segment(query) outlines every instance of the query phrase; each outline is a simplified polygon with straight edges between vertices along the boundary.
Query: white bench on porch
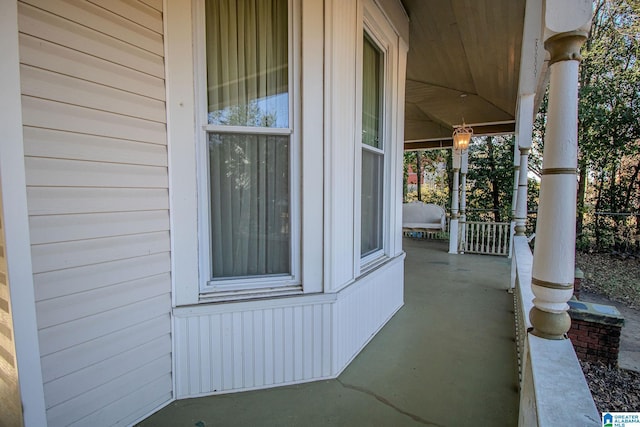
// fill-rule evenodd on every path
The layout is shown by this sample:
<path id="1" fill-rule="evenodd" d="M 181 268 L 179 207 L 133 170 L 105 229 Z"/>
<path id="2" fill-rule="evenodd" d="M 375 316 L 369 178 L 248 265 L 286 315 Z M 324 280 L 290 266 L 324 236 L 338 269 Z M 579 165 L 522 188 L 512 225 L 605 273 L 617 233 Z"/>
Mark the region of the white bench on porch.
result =
<path id="1" fill-rule="evenodd" d="M 403 204 L 403 232 L 442 232 L 446 230 L 446 214 L 443 208 L 435 204 L 418 202 L 412 202 Z"/>

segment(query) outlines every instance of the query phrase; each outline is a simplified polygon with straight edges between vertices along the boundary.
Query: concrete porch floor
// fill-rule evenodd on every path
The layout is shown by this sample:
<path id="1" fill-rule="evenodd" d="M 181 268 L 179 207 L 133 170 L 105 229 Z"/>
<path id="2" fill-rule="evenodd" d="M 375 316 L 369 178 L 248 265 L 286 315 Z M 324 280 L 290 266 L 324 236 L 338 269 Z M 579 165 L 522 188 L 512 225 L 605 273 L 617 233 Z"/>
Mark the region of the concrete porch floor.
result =
<path id="1" fill-rule="evenodd" d="M 446 243 L 405 239 L 405 305 L 388 323 L 337 379 L 255 391 L 182 400 L 174 402 L 142 422 L 139 426 L 170 427 L 249 426 L 454 426 L 516 425 L 518 414 L 517 367 L 514 338 L 513 299 L 507 291 L 510 264 L 507 258 L 475 255 L 448 255 Z"/>

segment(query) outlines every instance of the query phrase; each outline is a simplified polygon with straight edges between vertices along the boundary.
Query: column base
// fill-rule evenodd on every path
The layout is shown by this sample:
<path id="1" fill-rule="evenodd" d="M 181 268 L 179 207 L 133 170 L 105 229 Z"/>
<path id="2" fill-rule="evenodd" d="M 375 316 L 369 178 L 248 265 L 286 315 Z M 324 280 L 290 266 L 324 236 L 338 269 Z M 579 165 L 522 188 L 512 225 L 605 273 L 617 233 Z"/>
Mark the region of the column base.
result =
<path id="1" fill-rule="evenodd" d="M 566 333 L 569 331 L 571 324 L 571 318 L 567 312 L 555 313 L 548 312 L 541 310 L 534 306 L 529 313 L 529 318 L 533 326 L 533 330 L 531 333 L 541 338 L 557 340 L 567 339 Z"/>
<path id="2" fill-rule="evenodd" d="M 450 219 L 449 234 L 449 254 L 458 254 L 459 242 L 459 221 L 455 218 Z"/>

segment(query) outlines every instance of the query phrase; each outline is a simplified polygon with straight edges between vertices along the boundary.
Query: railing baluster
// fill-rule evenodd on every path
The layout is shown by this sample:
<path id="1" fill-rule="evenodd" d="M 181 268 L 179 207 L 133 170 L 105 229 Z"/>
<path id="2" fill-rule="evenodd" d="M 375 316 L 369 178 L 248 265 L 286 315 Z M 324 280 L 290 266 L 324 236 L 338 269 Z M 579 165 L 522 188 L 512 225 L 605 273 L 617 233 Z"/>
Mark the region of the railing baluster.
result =
<path id="1" fill-rule="evenodd" d="M 508 226 L 503 226 L 503 240 L 504 238 L 503 245 L 503 253 L 504 255 L 508 255 L 509 251 L 508 252 L 509 238 L 509 230 Z"/>
<path id="2" fill-rule="evenodd" d="M 505 225 L 503 227 L 503 255 L 508 255 L 509 253 L 509 226 Z"/>
<path id="3" fill-rule="evenodd" d="M 478 242 L 479 234 L 479 224 L 474 224 L 474 238 L 473 236 L 474 244 L 474 251 L 477 252 L 479 251 L 479 246 Z"/>
<path id="4" fill-rule="evenodd" d="M 470 236 L 472 244 L 470 249 L 472 252 L 476 252 L 476 223 L 474 223 L 473 226 L 471 233 L 471 236 Z"/>
<path id="5" fill-rule="evenodd" d="M 483 224 L 482 243 L 482 251 L 486 253 L 487 251 L 487 240 L 488 224 L 486 223 L 484 224 Z"/>
<path id="6" fill-rule="evenodd" d="M 490 225 L 489 223 L 485 223 L 483 227 L 484 228 L 483 239 L 483 253 L 488 254 L 490 254 L 490 246 L 489 242 L 490 232 Z"/>
<path id="7" fill-rule="evenodd" d="M 491 253 L 494 254 L 496 253 L 496 236 L 499 234 L 497 233 L 496 232 L 496 226 L 495 224 L 491 224 Z"/>
<path id="8" fill-rule="evenodd" d="M 495 224 L 492 223 L 490 226 L 490 243 L 491 247 L 490 252 L 491 254 L 495 254 L 495 238 L 496 234 L 495 232 L 496 228 Z"/>
<path id="9" fill-rule="evenodd" d="M 475 231 L 475 250 L 476 252 L 480 252 L 479 242 L 480 234 L 480 224 L 476 224 Z"/>
<path id="10" fill-rule="evenodd" d="M 464 233 L 464 252 L 467 252 L 468 250 L 469 242 L 468 231 L 469 233 L 469 228 L 468 224 L 465 224 Z"/>

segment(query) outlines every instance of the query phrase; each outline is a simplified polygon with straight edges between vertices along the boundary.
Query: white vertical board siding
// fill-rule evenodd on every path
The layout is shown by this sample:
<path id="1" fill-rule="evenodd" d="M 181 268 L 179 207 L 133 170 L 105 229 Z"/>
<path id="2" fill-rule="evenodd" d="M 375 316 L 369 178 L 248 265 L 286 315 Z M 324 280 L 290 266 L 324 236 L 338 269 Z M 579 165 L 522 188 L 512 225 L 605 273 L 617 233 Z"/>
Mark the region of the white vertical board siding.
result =
<path id="1" fill-rule="evenodd" d="M 1 193 L 0 196 L 0 412 L 2 419 L 2 425 L 11 426 L 21 426 L 23 422 L 22 415 L 22 409 L 18 379 L 18 374 L 16 362 L 16 356 L 11 308 L 5 251 L 4 224 Z"/>
<path id="2" fill-rule="evenodd" d="M 325 4 L 326 45 L 325 60 L 325 156 L 326 161 L 325 180 L 325 266 L 326 290 L 337 290 L 354 278 L 354 244 L 360 244 L 354 241 L 355 163 L 355 144 L 360 144 L 360 136 L 356 134 L 356 123 L 361 120 L 356 115 L 356 75 L 357 39 L 363 35 L 358 32 L 358 9 L 356 1 L 328 0 Z"/>
<path id="3" fill-rule="evenodd" d="M 343 370 L 403 304 L 403 282 L 404 256 L 399 256 L 370 274 L 365 276 L 336 294 L 287 298 L 271 301 L 257 301 L 214 306 L 175 309 L 176 371 L 176 397 L 181 398 L 248 390 L 298 383 L 335 377 Z"/>
<path id="4" fill-rule="evenodd" d="M 341 292 L 335 306 L 336 343 L 334 363 L 334 371 L 335 375 L 339 374 L 386 323 L 404 304 L 404 254 L 394 259 L 373 273 L 365 276 Z"/>
<path id="5" fill-rule="evenodd" d="M 175 314 L 176 364 L 176 396 L 180 398 L 304 382 L 331 376 L 331 343 L 332 296 L 285 299 L 278 303 L 239 303 L 215 307 L 203 307 L 197 310 L 177 309 Z"/>
<path id="6" fill-rule="evenodd" d="M 49 426 L 86 425 L 129 425 L 172 399 L 171 286 L 166 121 L 164 77 L 162 2 L 129 0 L 89 1 L 48 0 L 26 0 L 19 2 L 20 64 L 27 191 L 39 342 Z"/>

